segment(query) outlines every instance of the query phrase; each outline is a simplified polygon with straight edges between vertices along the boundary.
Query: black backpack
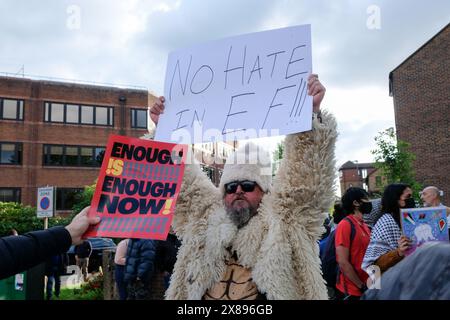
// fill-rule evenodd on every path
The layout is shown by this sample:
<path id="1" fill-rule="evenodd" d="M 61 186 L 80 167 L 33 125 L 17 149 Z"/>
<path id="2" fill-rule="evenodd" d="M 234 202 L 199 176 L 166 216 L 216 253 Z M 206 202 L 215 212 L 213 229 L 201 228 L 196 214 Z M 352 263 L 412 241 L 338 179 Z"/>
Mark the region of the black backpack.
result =
<path id="1" fill-rule="evenodd" d="M 335 236 L 335 228 L 330 234 L 326 241 L 325 248 L 322 253 L 320 257 L 322 266 L 323 277 L 329 287 L 335 288 L 336 284 L 339 274 L 339 266 L 336 259 Z M 356 233 L 355 227 L 352 221 L 348 218 L 344 218 L 344 220 L 349 221 L 351 228 L 350 241 L 350 245 L 349 252 L 351 249 L 351 245 Z"/>

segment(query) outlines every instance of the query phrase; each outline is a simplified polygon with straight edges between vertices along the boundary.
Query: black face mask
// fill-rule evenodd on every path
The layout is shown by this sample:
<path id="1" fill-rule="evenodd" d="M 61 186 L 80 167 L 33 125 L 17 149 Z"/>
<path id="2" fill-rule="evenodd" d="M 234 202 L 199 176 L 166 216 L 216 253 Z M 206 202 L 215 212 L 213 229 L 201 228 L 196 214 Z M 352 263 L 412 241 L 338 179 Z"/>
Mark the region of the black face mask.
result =
<path id="1" fill-rule="evenodd" d="M 369 214 L 372 210 L 372 203 L 370 202 L 361 202 L 360 204 L 359 211 L 363 214 Z"/>
<path id="2" fill-rule="evenodd" d="M 403 208 L 415 208 L 416 206 L 415 207 L 415 202 L 413 198 L 411 198 L 413 197 L 409 198 L 405 200 L 404 199 L 405 205 Z"/>

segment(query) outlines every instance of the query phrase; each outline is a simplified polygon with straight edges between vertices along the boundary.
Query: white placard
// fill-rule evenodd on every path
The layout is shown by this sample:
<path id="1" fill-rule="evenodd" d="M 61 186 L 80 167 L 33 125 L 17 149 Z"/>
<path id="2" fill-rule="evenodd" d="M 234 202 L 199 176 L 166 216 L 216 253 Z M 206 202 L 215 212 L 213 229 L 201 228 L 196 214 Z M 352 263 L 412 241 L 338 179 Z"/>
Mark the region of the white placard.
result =
<path id="1" fill-rule="evenodd" d="M 54 213 L 54 187 L 41 187 L 43 188 L 38 188 L 37 207 L 37 217 L 40 218 L 53 217 Z"/>
<path id="2" fill-rule="evenodd" d="M 286 134 L 311 130 L 312 120 L 312 97 L 307 94 L 307 77 L 312 72 L 311 49 L 311 33 L 310 24 L 243 35 L 207 43 L 171 53 L 168 60 L 164 90 L 166 111 L 160 118 L 156 132 L 155 140 L 182 143 L 195 143 L 215 141 L 228 141 Z"/>

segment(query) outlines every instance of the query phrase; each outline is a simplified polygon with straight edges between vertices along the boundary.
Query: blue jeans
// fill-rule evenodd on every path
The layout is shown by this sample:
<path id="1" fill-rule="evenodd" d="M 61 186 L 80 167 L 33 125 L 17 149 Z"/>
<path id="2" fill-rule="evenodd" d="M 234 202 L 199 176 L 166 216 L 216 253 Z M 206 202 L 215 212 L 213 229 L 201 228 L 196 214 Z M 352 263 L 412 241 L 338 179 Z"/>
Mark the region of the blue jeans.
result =
<path id="1" fill-rule="evenodd" d="M 116 264 L 115 267 L 115 281 L 118 289 L 119 295 L 119 299 L 122 300 L 126 300 L 127 296 L 126 283 L 124 282 L 125 266 Z"/>
<path id="2" fill-rule="evenodd" d="M 48 278 L 47 282 L 46 291 L 47 300 L 50 300 L 52 296 L 53 286 L 54 285 L 55 292 L 55 296 L 59 298 L 60 293 L 61 283 L 60 274 L 58 271 L 54 271 L 52 274 L 47 276 Z"/>

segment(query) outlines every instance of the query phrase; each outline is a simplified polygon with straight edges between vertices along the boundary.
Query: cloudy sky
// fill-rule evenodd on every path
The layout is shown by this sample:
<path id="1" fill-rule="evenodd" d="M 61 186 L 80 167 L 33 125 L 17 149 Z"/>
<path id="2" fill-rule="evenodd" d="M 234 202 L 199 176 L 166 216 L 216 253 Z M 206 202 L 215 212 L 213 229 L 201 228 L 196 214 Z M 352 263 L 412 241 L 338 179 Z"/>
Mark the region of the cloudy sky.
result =
<path id="1" fill-rule="evenodd" d="M 177 49 L 215 39 L 283 27 L 305 24 L 312 24 L 313 68 L 328 90 L 322 106 L 334 112 L 338 120 L 340 136 L 337 146 L 337 166 L 350 159 L 368 163 L 374 159 L 369 151 L 374 148 L 374 138 L 378 132 L 394 125 L 393 103 L 388 91 L 388 74 L 392 70 L 450 21 L 450 1 L 446 0 L 327 0 L 272 0 L 142 0 L 114 1 L 100 0 L 72 1 L 52 0 L 44 1 L 0 0 L 0 71 L 16 73 L 23 67 L 25 74 L 117 84 L 143 86 L 158 95 L 163 94 L 164 77 L 168 53 Z"/>

